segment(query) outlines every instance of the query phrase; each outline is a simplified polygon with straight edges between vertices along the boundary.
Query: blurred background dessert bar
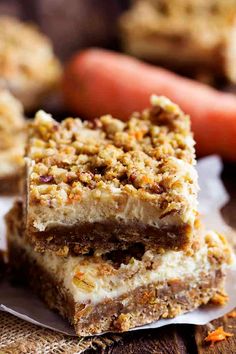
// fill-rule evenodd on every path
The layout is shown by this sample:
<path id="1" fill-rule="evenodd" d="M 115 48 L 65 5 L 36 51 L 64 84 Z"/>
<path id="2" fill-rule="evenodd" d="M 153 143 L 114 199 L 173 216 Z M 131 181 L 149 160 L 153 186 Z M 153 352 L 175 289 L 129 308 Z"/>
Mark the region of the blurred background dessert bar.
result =
<path id="1" fill-rule="evenodd" d="M 19 188 L 19 184 L 23 166 L 23 159 L 25 140 L 25 126 L 26 124 L 23 112 L 23 107 L 21 103 L 6 90 L 0 90 L 0 193 L 7 194 L 12 194 L 17 192 Z"/>
<path id="2" fill-rule="evenodd" d="M 135 0 L 131 8 L 121 17 L 120 24 L 122 35 L 123 48 L 128 53 L 138 57 L 180 72 L 186 74 L 204 79 L 216 78 L 223 78 L 235 83 L 236 81 L 236 0 L 211 0 L 207 1 L 201 0 Z"/>
<path id="3" fill-rule="evenodd" d="M 2 16 L 0 19 L 0 88 L 4 88 L 10 90 L 12 94 L 20 100 L 27 111 L 31 110 L 39 106 L 42 102 L 43 98 L 49 94 L 58 85 L 61 72 L 61 68 L 58 60 L 53 53 L 52 45 L 49 39 L 38 30 L 35 26 L 21 22 L 15 18 Z"/>

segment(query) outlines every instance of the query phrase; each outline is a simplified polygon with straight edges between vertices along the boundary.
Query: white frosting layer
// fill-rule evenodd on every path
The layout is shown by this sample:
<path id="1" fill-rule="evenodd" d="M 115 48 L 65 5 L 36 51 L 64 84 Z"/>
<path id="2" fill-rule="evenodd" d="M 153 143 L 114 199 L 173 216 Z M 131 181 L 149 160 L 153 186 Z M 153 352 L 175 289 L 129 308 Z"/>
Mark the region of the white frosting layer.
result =
<path id="1" fill-rule="evenodd" d="M 124 199 L 127 203 L 123 204 L 122 202 L 123 196 L 119 198 L 121 202 L 117 199 L 111 199 L 111 194 L 104 191 L 99 201 L 94 198 L 94 193 L 91 192 L 84 195 L 83 199 L 79 204 L 73 205 L 66 205 L 57 209 L 39 206 L 30 206 L 30 216 L 34 221 L 33 226 L 40 231 L 44 231 L 48 227 L 59 225 L 70 226 L 77 223 L 88 222 L 88 223 L 99 222 L 99 221 L 104 222 L 111 220 L 121 220 L 124 222 L 128 223 L 132 221 L 137 221 L 142 222 L 148 225 L 152 225 L 157 227 L 161 227 L 168 224 L 169 225 L 178 224 L 182 223 L 182 217 L 178 214 L 160 219 L 159 218 L 161 211 L 157 208 L 144 201 L 131 196 L 127 197 L 125 195 Z"/>
<path id="2" fill-rule="evenodd" d="M 132 258 L 127 265 L 121 264 L 120 269 L 114 269 L 109 261 L 105 261 L 100 258 L 87 257 L 82 256 L 63 258 L 48 252 L 41 254 L 34 252 L 31 247 L 20 238 L 16 236 L 15 241 L 21 244 L 20 247 L 23 247 L 35 261 L 58 281 L 71 293 L 75 301 L 85 303 L 89 302 L 96 303 L 100 302 L 107 298 L 115 298 L 121 295 L 134 290 L 138 287 L 142 286 L 146 286 L 151 283 L 155 283 L 177 279 L 184 280 L 191 276 L 193 288 L 195 282 L 201 279 L 203 274 L 207 274 L 217 268 L 226 267 L 217 263 L 214 265 L 210 261 L 208 244 L 204 243 L 200 249 L 191 256 L 181 251 L 179 252 L 169 251 L 163 254 L 156 254 L 150 251 L 146 252 L 141 261 Z M 218 235 L 212 232 L 212 238 L 214 241 L 214 247 L 223 247 L 223 244 Z M 149 268 L 152 263 L 152 269 Z"/>

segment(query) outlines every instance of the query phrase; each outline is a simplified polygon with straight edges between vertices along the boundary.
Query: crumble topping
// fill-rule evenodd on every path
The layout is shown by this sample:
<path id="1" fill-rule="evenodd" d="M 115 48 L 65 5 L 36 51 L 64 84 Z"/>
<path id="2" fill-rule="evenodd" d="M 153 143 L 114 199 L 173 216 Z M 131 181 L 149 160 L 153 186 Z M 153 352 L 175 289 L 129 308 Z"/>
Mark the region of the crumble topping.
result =
<path id="1" fill-rule="evenodd" d="M 23 155 L 24 155 L 25 135 L 26 125 L 23 112 L 23 107 L 20 101 L 19 101 L 12 95 L 8 91 L 4 90 L 0 90 L 0 177 L 3 178 L 11 176 L 15 174 L 19 174 L 24 164 Z"/>
<path id="2" fill-rule="evenodd" d="M 103 116 L 91 122 L 83 122 L 79 119 L 68 118 L 58 124 L 49 114 L 39 111 L 29 128 L 29 138 L 26 155 L 29 167 L 29 184 L 30 202 L 44 205 L 55 206 L 73 203 L 80 200 L 84 191 L 93 190 L 95 198 L 100 198 L 102 190 L 107 190 L 114 194 L 119 193 L 133 194 L 137 193 L 143 199 L 160 203 L 167 213 L 176 210 L 176 203 L 186 202 L 186 194 L 196 195 L 196 175 L 193 165 L 195 164 L 194 143 L 190 129 L 190 118 L 182 112 L 179 107 L 166 98 L 153 96 L 151 100 L 152 107 L 140 113 L 133 113 L 128 122 L 123 122 L 108 115 Z"/>
<path id="3" fill-rule="evenodd" d="M 22 22 L 14 18 L 4 16 L 0 16 L 0 75 L 1 77 L 0 84 L 4 86 L 4 80 L 14 80 L 10 88 L 18 90 L 19 86 L 26 81 L 34 79 L 38 82 L 51 83 L 57 80 L 61 71 L 59 63 L 55 57 L 53 52 L 51 43 L 49 39 L 41 33 L 40 33 L 36 27 L 30 24 Z"/>
<path id="4" fill-rule="evenodd" d="M 124 33 L 124 40 L 128 37 L 135 39 L 144 36 L 151 37 L 158 34 L 167 36 L 170 40 L 172 38 L 177 41 L 184 44 L 189 39 L 194 41 L 200 44 L 204 47 L 214 47 L 221 41 L 228 32 L 229 28 L 234 24 L 236 13 L 234 0 L 225 2 L 213 0 L 213 1 L 177 1 L 166 1 L 168 0 L 156 1 L 151 0 L 147 1 L 141 0 L 134 3 L 132 7 L 122 15 L 120 22 L 121 28 Z M 201 37 L 198 33 L 202 33 Z"/>
<path id="5" fill-rule="evenodd" d="M 7 91 L 5 90 L 0 90 L 0 150 L 4 150 L 9 148 L 17 144 L 16 139 L 17 139 L 16 134 L 21 133 L 25 128 L 25 122 L 23 114 L 23 108 L 22 104 Z"/>

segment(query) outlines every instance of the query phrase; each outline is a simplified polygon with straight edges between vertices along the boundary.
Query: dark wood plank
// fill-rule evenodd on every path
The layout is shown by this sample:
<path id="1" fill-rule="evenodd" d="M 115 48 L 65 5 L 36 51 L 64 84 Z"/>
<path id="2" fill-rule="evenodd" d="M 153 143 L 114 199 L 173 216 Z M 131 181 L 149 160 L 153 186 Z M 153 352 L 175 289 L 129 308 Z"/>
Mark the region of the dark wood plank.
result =
<path id="1" fill-rule="evenodd" d="M 123 335 L 123 339 L 115 345 L 111 347 L 106 349 L 104 353 L 109 354 L 123 354 L 128 353 L 133 354 L 148 354 L 152 353 L 161 354 L 185 354 L 189 353 L 190 345 L 193 349 L 196 344 L 192 345 L 185 338 L 191 338 L 192 328 L 191 331 L 190 336 L 183 336 L 184 327 L 187 334 L 192 326 L 182 326 L 182 330 L 180 326 L 169 326 L 155 330 L 145 331 L 131 332 Z M 197 352 L 191 351 L 192 354 Z M 193 335 L 192 337 L 193 341 L 194 339 Z"/>

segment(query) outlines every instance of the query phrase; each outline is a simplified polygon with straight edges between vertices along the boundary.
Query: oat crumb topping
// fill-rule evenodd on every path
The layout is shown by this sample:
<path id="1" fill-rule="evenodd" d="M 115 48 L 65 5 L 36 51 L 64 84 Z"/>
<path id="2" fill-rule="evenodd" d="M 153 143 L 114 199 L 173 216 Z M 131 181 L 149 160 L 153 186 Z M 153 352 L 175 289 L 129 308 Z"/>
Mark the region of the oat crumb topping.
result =
<path id="1" fill-rule="evenodd" d="M 167 212 L 174 210 L 186 200 L 184 194 L 196 195 L 196 178 L 193 166 L 195 162 L 194 143 L 190 129 L 190 118 L 182 112 L 179 107 L 164 97 L 152 96 L 151 101 L 152 107 L 140 113 L 133 113 L 128 122 L 123 122 L 108 115 L 104 115 L 98 119 L 83 122 L 79 119 L 68 118 L 60 123 L 56 122 L 50 115 L 42 111 L 37 112 L 36 116 L 29 128 L 29 137 L 26 155 L 30 170 L 30 202 L 44 205 L 55 206 L 62 205 L 79 201 L 84 191 L 94 190 L 94 197 L 100 198 L 102 189 L 108 190 L 114 193 L 138 194 L 141 198 L 154 202 L 162 203 Z"/>

